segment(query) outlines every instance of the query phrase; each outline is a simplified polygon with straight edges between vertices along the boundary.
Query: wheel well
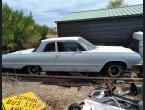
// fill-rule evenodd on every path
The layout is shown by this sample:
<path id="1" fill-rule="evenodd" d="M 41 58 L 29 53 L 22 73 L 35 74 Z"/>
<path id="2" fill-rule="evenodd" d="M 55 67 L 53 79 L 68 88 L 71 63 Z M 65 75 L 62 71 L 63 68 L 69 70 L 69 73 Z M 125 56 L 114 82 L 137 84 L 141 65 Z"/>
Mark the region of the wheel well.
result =
<path id="1" fill-rule="evenodd" d="M 23 67 L 22 66 L 22 70 L 27 70 L 28 66 L 32 66 L 33 65 L 28 65 Z M 42 68 L 40 66 L 36 65 L 33 66 L 39 66 L 37 67 L 41 70 L 39 71 L 42 71 Z"/>
<path id="2" fill-rule="evenodd" d="M 23 69 L 21 70 L 26 70 L 28 67 L 29 66 L 25 66 L 21 68 Z"/>
<path id="3" fill-rule="evenodd" d="M 121 64 L 124 68 L 125 70 L 127 66 L 128 65 L 124 62 L 120 61 L 112 61 L 108 62 L 103 66 L 102 70 L 104 70 L 106 66 L 112 63 Z"/>

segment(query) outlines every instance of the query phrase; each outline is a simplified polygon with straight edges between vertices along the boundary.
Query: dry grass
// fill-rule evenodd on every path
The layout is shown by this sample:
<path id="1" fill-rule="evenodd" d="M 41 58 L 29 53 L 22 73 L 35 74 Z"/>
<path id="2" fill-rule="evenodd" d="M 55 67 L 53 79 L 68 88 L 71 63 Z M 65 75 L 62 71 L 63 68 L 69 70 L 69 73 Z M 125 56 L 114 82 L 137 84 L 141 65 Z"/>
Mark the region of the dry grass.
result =
<path id="1" fill-rule="evenodd" d="M 48 110 L 67 110 L 68 106 L 72 103 L 76 102 L 80 102 L 87 98 L 88 98 L 88 94 L 95 88 L 97 88 L 97 90 L 101 88 L 105 88 L 106 86 L 106 82 L 103 84 L 99 84 L 94 86 L 96 87 L 90 86 L 82 86 L 81 88 L 75 87 L 69 87 L 71 88 L 60 86 L 54 85 L 50 85 L 40 82 L 22 82 L 18 80 L 20 79 L 14 79 L 9 77 L 5 78 L 3 76 L 2 87 L 2 97 L 8 97 L 13 95 L 17 95 L 22 93 L 30 91 L 35 93 L 42 98 L 42 99 L 48 106 Z M 126 88 L 130 86 L 131 85 L 123 83 L 118 85 L 117 86 L 118 90 L 121 91 L 122 91 L 122 88 Z M 130 97 L 128 98 L 137 99 L 143 99 L 143 94 L 139 94 L 141 95 Z M 107 82 L 109 83 L 108 80 Z"/>
<path id="2" fill-rule="evenodd" d="M 2 97 L 8 97 L 10 96 L 19 94 L 25 92 L 31 91 L 35 93 L 42 98 L 45 103 L 49 105 L 48 106 L 49 110 L 64 110 L 72 103 L 81 101 L 86 98 L 87 98 L 88 93 L 94 88 L 90 86 L 84 86 L 79 89 L 79 91 L 77 87 L 66 88 L 66 87 L 51 85 L 44 84 L 40 82 L 22 82 L 15 80 L 11 80 L 4 78 L 2 84 Z"/>

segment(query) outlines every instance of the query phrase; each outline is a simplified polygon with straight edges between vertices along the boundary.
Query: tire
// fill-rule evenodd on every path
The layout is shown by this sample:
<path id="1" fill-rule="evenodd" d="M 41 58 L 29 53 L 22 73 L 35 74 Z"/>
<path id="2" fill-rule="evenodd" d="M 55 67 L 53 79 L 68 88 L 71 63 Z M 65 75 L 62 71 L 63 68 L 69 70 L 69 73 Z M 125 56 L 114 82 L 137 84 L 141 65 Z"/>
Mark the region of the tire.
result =
<path id="1" fill-rule="evenodd" d="M 27 67 L 27 72 L 32 75 L 40 75 L 41 69 L 39 66 L 32 65 Z"/>
<path id="2" fill-rule="evenodd" d="M 105 73 L 110 77 L 115 77 L 113 78 L 123 76 L 124 70 L 124 68 L 122 64 L 116 63 L 111 63 L 107 65 L 105 69 Z"/>
<path id="3" fill-rule="evenodd" d="M 74 103 L 70 105 L 68 109 L 69 110 L 81 110 L 81 108 L 79 104 L 78 103 Z"/>
<path id="4" fill-rule="evenodd" d="M 143 78 L 143 73 L 137 73 L 137 75 L 139 78 Z"/>

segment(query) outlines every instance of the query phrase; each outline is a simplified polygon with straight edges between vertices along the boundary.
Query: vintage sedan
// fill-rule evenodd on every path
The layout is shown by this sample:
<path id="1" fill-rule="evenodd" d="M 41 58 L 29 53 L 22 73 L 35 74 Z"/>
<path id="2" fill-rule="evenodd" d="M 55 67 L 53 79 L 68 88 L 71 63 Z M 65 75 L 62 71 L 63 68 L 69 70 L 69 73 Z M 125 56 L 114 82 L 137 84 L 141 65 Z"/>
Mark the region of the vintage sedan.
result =
<path id="1" fill-rule="evenodd" d="M 100 72 L 102 69 L 108 76 L 113 77 L 118 77 L 123 75 L 125 69 L 130 69 L 134 66 L 132 65 L 139 63 L 141 59 L 141 56 L 137 53 L 128 48 L 127 48 L 120 46 L 96 46 L 92 44 L 83 38 L 81 37 L 63 37 L 59 38 L 54 38 L 42 40 L 38 46 L 36 48 L 18 51 L 11 53 L 2 55 L 2 67 L 5 68 L 18 69 L 22 69 L 26 70 L 30 74 L 40 74 L 40 72 L 44 71 L 48 71 L 69 72 Z"/>

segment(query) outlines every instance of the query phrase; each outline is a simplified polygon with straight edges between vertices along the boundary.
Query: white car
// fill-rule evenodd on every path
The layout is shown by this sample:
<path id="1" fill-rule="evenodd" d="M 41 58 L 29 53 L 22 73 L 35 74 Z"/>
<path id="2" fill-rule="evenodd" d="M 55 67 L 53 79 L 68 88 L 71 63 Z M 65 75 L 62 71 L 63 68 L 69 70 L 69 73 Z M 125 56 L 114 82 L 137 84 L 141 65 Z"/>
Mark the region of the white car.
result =
<path id="1" fill-rule="evenodd" d="M 96 46 L 92 44 L 83 38 L 81 37 L 63 37 L 59 38 L 54 38 L 42 40 L 38 46 L 36 48 L 18 51 L 11 53 L 2 55 L 2 67 L 4 68 L 19 69 L 23 69 L 27 70 L 28 73 L 33 74 L 40 74 L 41 71 L 57 71 L 62 72 L 60 71 L 67 72 L 100 72 L 102 69 L 107 74 L 112 77 L 117 77 L 123 75 L 124 69 L 130 69 L 134 66 L 132 65 L 139 63 L 141 59 L 141 56 L 137 53 L 128 48 L 127 48 L 120 46 Z"/>

